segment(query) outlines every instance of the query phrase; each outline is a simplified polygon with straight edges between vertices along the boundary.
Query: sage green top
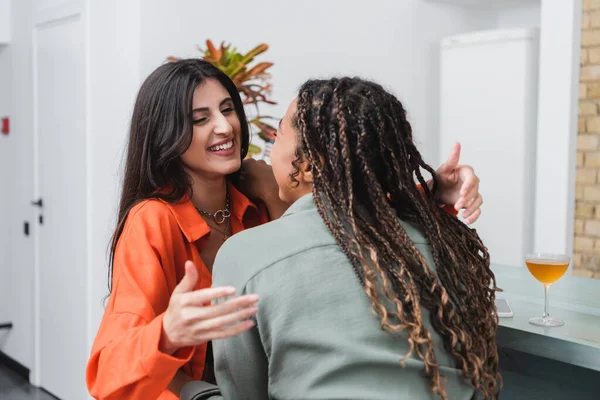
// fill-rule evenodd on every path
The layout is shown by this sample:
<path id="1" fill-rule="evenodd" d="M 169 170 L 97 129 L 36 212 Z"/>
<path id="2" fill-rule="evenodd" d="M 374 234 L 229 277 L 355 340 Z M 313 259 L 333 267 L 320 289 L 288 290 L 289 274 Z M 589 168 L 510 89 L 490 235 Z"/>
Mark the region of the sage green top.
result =
<path id="1" fill-rule="evenodd" d="M 297 201 L 279 220 L 236 234 L 223 245 L 214 264 L 213 286 L 234 285 L 239 294 L 255 293 L 260 296 L 255 328 L 234 338 L 214 341 L 215 370 L 220 391 L 225 400 L 294 399 L 351 400 L 434 399 L 429 381 L 424 375 L 424 363 L 416 356 L 410 357 L 403 368 L 399 362 L 409 349 L 406 331 L 396 336 L 381 330 L 379 318 L 373 314 L 370 302 L 344 253 L 340 249 L 319 215 L 311 194 Z M 425 325 L 433 334 L 437 359 L 447 380 L 446 387 L 450 400 L 471 399 L 475 389 L 464 380 L 429 323 L 429 313 L 424 309 Z M 432 266 L 433 262 L 427 241 L 419 231 L 408 224 L 402 223 L 410 237 Z"/>

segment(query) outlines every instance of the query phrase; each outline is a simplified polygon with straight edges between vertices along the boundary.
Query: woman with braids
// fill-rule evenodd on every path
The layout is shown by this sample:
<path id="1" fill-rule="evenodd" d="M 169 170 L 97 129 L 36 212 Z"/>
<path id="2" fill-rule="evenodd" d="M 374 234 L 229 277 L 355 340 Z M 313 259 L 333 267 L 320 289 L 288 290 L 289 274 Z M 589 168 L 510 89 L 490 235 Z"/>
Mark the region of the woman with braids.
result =
<path id="1" fill-rule="evenodd" d="M 213 282 L 217 285 L 234 285 L 240 294 L 255 293 L 261 298 L 257 314 L 253 318 L 257 326 L 244 333 L 215 343 L 215 366 L 219 388 L 198 381 L 184 386 L 182 398 L 218 399 L 220 389 L 225 400 L 292 399 L 446 399 L 497 398 L 501 386 L 496 345 L 497 320 L 494 304 L 496 286 L 487 251 L 477 234 L 455 217 L 441 210 L 434 201 L 439 181 L 433 169 L 424 162 L 415 145 L 403 105 L 379 85 L 359 79 L 345 78 L 305 82 L 280 124 L 271 158 L 280 198 L 292 205 L 279 220 L 238 234 L 223 246 L 215 261 Z M 428 190 L 422 171 L 433 174 L 432 190 Z M 416 188 L 415 179 L 426 189 L 424 195 Z"/>
<path id="2" fill-rule="evenodd" d="M 270 168 L 265 163 L 245 162 L 242 177 L 240 170 L 248 149 L 249 132 L 242 102 L 235 84 L 222 72 L 207 62 L 196 59 L 187 59 L 159 66 L 145 81 L 139 91 L 132 116 L 118 219 L 111 245 L 108 303 L 87 364 L 87 386 L 95 399 L 175 399 L 182 385 L 193 379 L 213 379 L 210 340 L 231 336 L 249 329 L 253 323 L 245 319 L 256 311 L 256 296 L 249 294 L 232 299 L 218 306 L 210 306 L 211 300 L 233 294 L 232 287 L 211 287 L 214 257 L 225 240 L 239 232 L 279 217 L 290 205 L 279 199 L 276 182 Z M 481 201 L 477 188 L 477 178 L 469 167 L 441 166 L 446 185 L 441 201 L 461 207 L 474 219 L 478 218 Z M 244 271 L 244 264 L 237 264 L 236 269 Z M 252 253 L 245 254 L 252 260 Z"/>

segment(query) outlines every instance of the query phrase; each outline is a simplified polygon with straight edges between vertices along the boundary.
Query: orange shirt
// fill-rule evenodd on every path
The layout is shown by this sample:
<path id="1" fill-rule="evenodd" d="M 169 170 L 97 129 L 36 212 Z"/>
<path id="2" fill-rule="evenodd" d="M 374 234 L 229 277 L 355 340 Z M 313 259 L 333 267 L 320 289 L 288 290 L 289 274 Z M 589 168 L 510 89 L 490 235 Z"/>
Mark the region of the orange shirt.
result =
<path id="1" fill-rule="evenodd" d="M 172 356 L 159 351 L 158 346 L 162 331 L 162 320 L 174 288 L 183 277 L 185 261 L 192 260 L 198 268 L 199 277 L 196 289 L 209 288 L 212 284 L 212 277 L 199 255 L 211 229 L 194 207 L 188 197 L 175 205 L 156 199 L 142 201 L 131 210 L 116 248 L 113 271 L 113 289 L 93 346 L 86 373 L 87 386 L 92 396 L 97 399 L 152 399 L 169 400 L 178 398 L 166 389 L 179 367 L 194 379 L 201 379 L 204 369 L 207 345 L 180 349 Z M 231 229 L 234 234 L 248 228 L 268 222 L 267 211 L 256 206 L 230 183 L 231 219 Z"/>

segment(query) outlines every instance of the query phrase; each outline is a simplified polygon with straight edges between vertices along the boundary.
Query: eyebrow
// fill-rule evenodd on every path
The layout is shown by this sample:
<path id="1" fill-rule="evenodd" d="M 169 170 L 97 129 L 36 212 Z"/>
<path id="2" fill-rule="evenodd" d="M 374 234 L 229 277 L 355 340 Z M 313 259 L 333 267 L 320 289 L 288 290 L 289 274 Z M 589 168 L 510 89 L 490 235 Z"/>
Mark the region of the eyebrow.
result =
<path id="1" fill-rule="evenodd" d="M 281 133 L 283 134 L 282 124 L 283 118 L 282 118 L 279 120 L 278 129 L 280 132 Z"/>
<path id="2" fill-rule="evenodd" d="M 197 108 L 192 110 L 192 113 L 198 112 L 202 112 L 209 111 L 209 107 L 200 107 L 202 108 Z M 229 97 L 227 97 L 220 102 L 219 107 L 220 107 L 226 103 L 228 102 L 232 102 L 232 99 Z"/>
<path id="3" fill-rule="evenodd" d="M 279 126 L 278 124 L 277 129 L 281 135 L 282 135 L 286 134 L 283 132 L 283 127 L 281 125 L 282 121 L 283 123 L 283 119 L 282 117 L 279 121 Z"/>

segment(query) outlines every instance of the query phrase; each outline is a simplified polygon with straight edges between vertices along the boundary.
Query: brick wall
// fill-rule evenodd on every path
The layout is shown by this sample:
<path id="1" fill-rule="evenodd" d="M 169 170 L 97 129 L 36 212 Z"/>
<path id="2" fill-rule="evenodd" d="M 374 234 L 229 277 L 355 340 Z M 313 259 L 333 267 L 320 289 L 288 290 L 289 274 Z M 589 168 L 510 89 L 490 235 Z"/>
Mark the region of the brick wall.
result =
<path id="1" fill-rule="evenodd" d="M 579 98 L 578 143 L 576 185 L 575 238 L 574 245 L 575 251 L 573 263 L 575 275 L 600 279 L 600 107 L 600 0 L 583 0 L 582 32 L 581 41 L 581 64 Z"/>

